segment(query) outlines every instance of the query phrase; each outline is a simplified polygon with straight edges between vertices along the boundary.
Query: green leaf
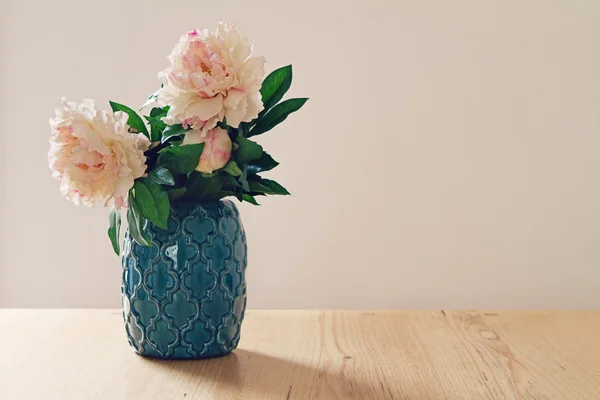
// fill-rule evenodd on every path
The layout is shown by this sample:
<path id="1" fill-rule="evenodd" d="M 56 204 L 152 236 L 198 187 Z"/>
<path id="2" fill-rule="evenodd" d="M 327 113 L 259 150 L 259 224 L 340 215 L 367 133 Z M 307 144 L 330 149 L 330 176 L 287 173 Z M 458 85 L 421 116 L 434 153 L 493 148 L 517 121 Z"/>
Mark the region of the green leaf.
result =
<path id="1" fill-rule="evenodd" d="M 184 134 L 188 129 L 182 128 L 184 127 L 180 124 L 177 124 L 168 126 L 163 130 L 161 141 L 162 143 L 166 142 L 169 138 L 176 136 L 180 136 Z"/>
<path id="2" fill-rule="evenodd" d="M 134 182 L 134 195 L 142 216 L 150 221 L 154 224 L 162 229 L 167 229 L 167 222 L 170 210 L 168 196 L 162 187 L 162 186 L 149 180 L 141 179 Z"/>
<path id="3" fill-rule="evenodd" d="M 111 241 L 114 252 L 118 255 L 120 254 L 119 237 L 120 234 L 121 220 L 120 212 L 116 210 L 112 209 L 109 215 L 109 222 L 108 235 Z"/>
<path id="4" fill-rule="evenodd" d="M 197 201 L 204 200 L 217 194 L 222 188 L 222 183 L 218 174 L 206 175 L 195 170 L 190 176 L 187 187 L 186 198 Z"/>
<path id="5" fill-rule="evenodd" d="M 169 170 L 164 167 L 159 167 L 149 173 L 149 178 L 154 182 L 158 184 L 162 184 L 171 186 L 175 185 L 175 181 L 173 176 Z"/>
<path id="6" fill-rule="evenodd" d="M 150 113 L 150 117 L 155 118 L 162 118 L 166 116 L 170 108 L 168 105 L 161 108 L 162 107 L 155 107 L 152 109 Z"/>
<path id="7" fill-rule="evenodd" d="M 162 134 L 163 130 L 167 127 L 167 125 L 159 119 L 155 119 L 148 117 L 144 117 L 148 122 L 150 126 L 150 138 L 151 142 L 155 142 L 160 141 Z"/>
<path id="8" fill-rule="evenodd" d="M 152 222 L 156 225 L 160 225 L 160 221 L 158 215 L 157 207 L 153 196 L 149 188 L 140 180 L 136 180 L 133 187 L 135 199 L 137 203 L 142 216 Z"/>
<path id="9" fill-rule="evenodd" d="M 151 111 L 149 116 L 143 116 L 148 122 L 150 126 L 150 140 L 153 142 L 159 141 L 161 139 L 162 133 L 167 126 L 167 124 L 161 120 L 168 114 L 169 105 L 162 108 L 158 107 L 154 107 Z"/>
<path id="10" fill-rule="evenodd" d="M 167 124 L 163 122 L 161 118 L 164 118 L 162 117 L 158 117 L 144 116 L 144 118 L 148 123 L 151 127 L 151 128 L 154 127 L 158 129 L 164 130 L 167 126 Z"/>
<path id="11" fill-rule="evenodd" d="M 240 147 L 235 151 L 234 155 L 236 160 L 238 164 L 244 164 L 250 161 L 255 160 L 260 158 L 263 152 L 262 146 L 254 142 L 249 140 L 242 136 L 238 136 L 236 142 Z"/>
<path id="12" fill-rule="evenodd" d="M 169 197 L 167 193 L 160 184 L 150 181 L 148 186 L 149 188 L 155 203 L 158 215 L 157 222 L 153 221 L 156 225 L 163 229 L 167 229 L 168 220 L 170 213 L 170 204 Z"/>
<path id="13" fill-rule="evenodd" d="M 267 112 L 271 108 L 278 103 L 290 87 L 292 80 L 292 66 L 290 65 L 278 69 L 269 74 L 265 79 L 260 90 L 264 107 L 263 114 Z"/>
<path id="14" fill-rule="evenodd" d="M 249 181 L 250 191 L 257 192 L 274 195 L 289 195 L 290 193 L 281 185 L 273 180 L 265 179 L 261 179 L 257 181 Z"/>
<path id="15" fill-rule="evenodd" d="M 214 196 L 214 200 L 217 200 L 226 197 L 231 196 L 235 196 L 237 192 L 233 191 L 227 190 L 223 190 L 219 192 Z"/>
<path id="16" fill-rule="evenodd" d="M 246 122 L 241 122 L 238 127 L 237 129 L 237 133 L 240 135 L 245 137 L 248 130 L 248 128 L 250 125 L 250 123 Z"/>
<path id="17" fill-rule="evenodd" d="M 249 174 L 257 174 L 264 171 L 268 171 L 274 168 L 280 164 L 272 158 L 267 152 L 263 152 L 263 153 L 259 159 L 249 162 L 247 166 Z"/>
<path id="18" fill-rule="evenodd" d="M 237 187 L 235 190 L 235 196 L 241 203 L 243 200 L 242 196 L 244 192 L 244 191 L 241 187 Z"/>
<path id="19" fill-rule="evenodd" d="M 129 116 L 128 121 L 129 126 L 137 131 L 142 133 L 150 139 L 150 135 L 142 119 L 135 111 L 128 107 L 124 105 L 111 101 L 109 101 L 113 112 L 119 111 L 123 111 Z"/>
<path id="20" fill-rule="evenodd" d="M 238 176 L 242 174 L 242 172 L 235 161 L 231 160 L 227 164 L 222 170 L 226 172 L 232 176 Z"/>
<path id="21" fill-rule="evenodd" d="M 249 185 L 247 180 L 247 176 L 248 172 L 247 168 L 245 168 L 242 174 L 238 178 L 239 182 L 241 186 L 244 191 L 249 192 L 250 190 Z"/>
<path id="22" fill-rule="evenodd" d="M 263 178 L 260 181 L 261 184 L 267 187 L 271 190 L 271 191 L 272 192 L 267 194 L 286 195 L 290 195 L 290 192 L 285 188 L 277 182 L 273 180 Z"/>
<path id="23" fill-rule="evenodd" d="M 160 141 L 162 134 L 163 131 L 166 125 L 164 126 L 160 123 L 153 123 L 156 121 L 154 121 L 150 123 L 150 138 L 151 142 L 156 142 Z"/>
<path id="24" fill-rule="evenodd" d="M 168 196 L 171 202 L 175 201 L 181 198 L 185 195 L 187 191 L 187 187 L 182 187 L 173 189 L 167 191 Z"/>
<path id="25" fill-rule="evenodd" d="M 165 148 L 159 151 L 159 155 L 157 165 L 162 166 L 178 174 L 188 174 L 195 170 L 199 162 L 200 157 L 204 148 L 204 143 L 197 144 L 187 145 L 177 147 L 171 146 Z"/>
<path id="26" fill-rule="evenodd" d="M 221 182 L 223 187 L 228 187 L 232 189 L 234 189 L 240 186 L 239 182 L 232 176 L 226 173 L 223 173 L 220 177 Z"/>
<path id="27" fill-rule="evenodd" d="M 159 107 L 153 107 L 149 115 L 150 116 L 144 116 L 145 119 L 151 124 L 160 125 L 164 125 L 163 129 L 164 127 L 168 125 L 162 121 L 162 118 L 166 117 L 168 111 L 170 107 L 169 106 L 165 106 L 161 108 Z"/>
<path id="28" fill-rule="evenodd" d="M 260 205 L 252 195 L 244 193 L 243 195 L 242 193 L 242 200 L 250 203 L 254 205 L 259 206 Z"/>
<path id="29" fill-rule="evenodd" d="M 287 100 L 273 107 L 267 114 L 260 118 L 258 120 L 256 124 L 250 131 L 246 137 L 251 137 L 264 133 L 272 129 L 277 125 L 285 120 L 288 116 L 290 114 L 300 109 L 308 99 L 306 98 L 296 98 Z"/>
<path id="30" fill-rule="evenodd" d="M 127 219 L 129 228 L 129 232 L 132 237 L 139 245 L 146 246 L 151 246 L 150 241 L 145 235 L 143 230 L 144 220 L 140 213 L 139 207 L 130 189 L 128 202 L 129 206 L 127 213 Z"/>
<path id="31" fill-rule="evenodd" d="M 257 181 L 250 181 L 248 182 L 250 191 L 253 192 L 266 194 L 270 192 L 270 189 L 259 182 Z"/>
<path id="32" fill-rule="evenodd" d="M 140 111 L 148 105 L 156 101 L 160 92 L 162 89 L 162 84 L 160 89 L 159 89 L 148 97 L 147 101 L 141 106 Z"/>

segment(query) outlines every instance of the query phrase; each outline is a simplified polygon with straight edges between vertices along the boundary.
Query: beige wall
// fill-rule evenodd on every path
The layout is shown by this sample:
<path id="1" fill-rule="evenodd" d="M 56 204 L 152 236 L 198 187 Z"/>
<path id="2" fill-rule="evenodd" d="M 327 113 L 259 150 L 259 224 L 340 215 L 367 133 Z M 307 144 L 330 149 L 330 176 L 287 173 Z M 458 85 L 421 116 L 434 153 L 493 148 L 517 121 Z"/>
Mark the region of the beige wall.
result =
<path id="1" fill-rule="evenodd" d="M 295 194 L 290 198 L 268 198 L 262 207 L 241 206 L 250 246 L 248 306 L 256 308 L 457 308 L 600 307 L 600 1 L 373 1 L 277 0 L 247 1 L 1 0 L 0 131 L 1 144 L 0 251 L 0 307 L 118 307 L 120 303 L 120 265 L 106 238 L 107 210 L 72 206 L 62 199 L 46 164 L 48 120 L 62 95 L 77 101 L 90 96 L 107 109 L 109 99 L 136 106 L 158 87 L 156 74 L 180 34 L 194 27 L 212 27 L 219 18 L 237 22 L 239 28 L 256 41 L 256 52 L 268 58 L 268 70 L 293 62 L 295 77 L 291 95 L 312 97 L 306 108 L 260 141 L 283 164 L 272 174 Z"/>

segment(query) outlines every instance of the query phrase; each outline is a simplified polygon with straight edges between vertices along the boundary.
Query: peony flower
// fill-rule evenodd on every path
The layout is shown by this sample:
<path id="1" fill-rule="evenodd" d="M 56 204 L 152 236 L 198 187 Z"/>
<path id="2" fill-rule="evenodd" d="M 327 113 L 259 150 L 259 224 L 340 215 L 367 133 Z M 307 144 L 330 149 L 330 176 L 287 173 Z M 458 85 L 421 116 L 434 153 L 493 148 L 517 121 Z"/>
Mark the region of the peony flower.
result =
<path id="1" fill-rule="evenodd" d="M 128 133 L 128 114 L 121 112 L 110 113 L 105 111 L 96 111 L 93 100 L 86 100 L 81 104 L 66 101 L 63 97 L 63 108 L 56 108 L 56 117 L 50 120 L 52 132 L 48 157 L 53 176 L 61 181 L 60 190 L 66 198 L 76 204 L 93 205 L 101 202 L 106 206 L 111 203 L 117 209 L 126 203 L 127 195 L 136 178 L 143 176 L 146 170 L 144 151 L 148 149 L 150 142 L 144 135 Z"/>
<path id="2" fill-rule="evenodd" d="M 225 117 L 228 125 L 237 128 L 241 122 L 251 122 L 263 108 L 260 92 L 259 92 L 264 74 L 265 57 L 252 57 L 252 43 L 232 26 L 221 21 L 214 32 L 195 30 L 183 35 L 169 57 L 170 66 L 158 74 L 164 86 L 159 95 L 158 100 L 161 105 L 169 105 L 170 109 L 163 121 L 170 125 L 180 123 L 185 127 L 191 127 L 204 135 Z"/>
<path id="3" fill-rule="evenodd" d="M 210 173 L 223 167 L 228 163 L 231 153 L 232 147 L 232 143 L 227 131 L 221 128 L 214 128 L 204 134 L 198 130 L 188 131 L 185 136 L 182 145 L 205 143 L 205 145 L 196 170 L 205 173 Z"/>

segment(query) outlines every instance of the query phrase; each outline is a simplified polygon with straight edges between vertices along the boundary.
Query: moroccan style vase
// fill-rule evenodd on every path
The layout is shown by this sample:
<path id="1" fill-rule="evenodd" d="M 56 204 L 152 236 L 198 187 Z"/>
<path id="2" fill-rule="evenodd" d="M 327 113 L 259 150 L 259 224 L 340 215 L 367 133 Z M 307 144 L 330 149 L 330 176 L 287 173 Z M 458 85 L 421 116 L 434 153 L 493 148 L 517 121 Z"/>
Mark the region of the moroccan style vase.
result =
<path id="1" fill-rule="evenodd" d="M 240 332 L 246 304 L 245 270 L 247 262 L 247 249 L 246 238 L 237 207 L 230 199 L 203 203 L 176 202 L 172 204 L 167 231 L 148 223 L 145 229 L 146 236 L 153 242 L 150 248 L 135 243 L 127 231 L 124 241 L 122 259 L 123 275 L 122 290 L 123 314 L 129 343 L 140 355 L 163 358 L 206 358 L 226 355 L 235 349 L 240 339 Z"/>

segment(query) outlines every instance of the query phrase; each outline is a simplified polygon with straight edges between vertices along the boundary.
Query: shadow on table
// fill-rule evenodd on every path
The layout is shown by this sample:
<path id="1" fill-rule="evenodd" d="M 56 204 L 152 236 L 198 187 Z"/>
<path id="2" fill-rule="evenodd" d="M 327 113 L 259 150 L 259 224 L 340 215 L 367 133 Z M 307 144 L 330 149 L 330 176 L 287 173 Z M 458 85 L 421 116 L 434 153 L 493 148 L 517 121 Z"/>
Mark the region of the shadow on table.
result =
<path id="1" fill-rule="evenodd" d="M 217 391 L 225 391 L 236 398 L 278 399 L 333 398 L 349 399 L 353 398 L 370 399 L 396 399 L 401 400 L 409 398 L 397 392 L 397 387 L 389 384 L 393 377 L 387 377 L 378 380 L 370 374 L 373 381 L 369 383 L 352 378 L 348 375 L 367 375 L 368 371 L 362 371 L 348 358 L 340 359 L 340 364 L 327 369 L 322 366 L 318 367 L 296 363 L 296 362 L 246 350 L 239 349 L 227 356 L 220 358 L 197 360 L 174 360 L 144 359 L 148 362 L 162 367 L 176 370 L 176 374 L 187 380 L 191 393 L 186 393 L 187 398 L 203 392 L 203 388 L 217 387 Z"/>

